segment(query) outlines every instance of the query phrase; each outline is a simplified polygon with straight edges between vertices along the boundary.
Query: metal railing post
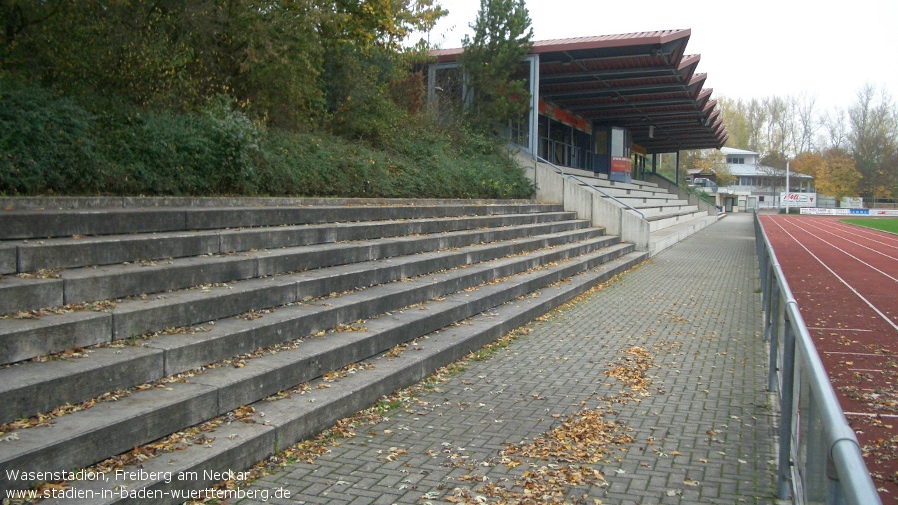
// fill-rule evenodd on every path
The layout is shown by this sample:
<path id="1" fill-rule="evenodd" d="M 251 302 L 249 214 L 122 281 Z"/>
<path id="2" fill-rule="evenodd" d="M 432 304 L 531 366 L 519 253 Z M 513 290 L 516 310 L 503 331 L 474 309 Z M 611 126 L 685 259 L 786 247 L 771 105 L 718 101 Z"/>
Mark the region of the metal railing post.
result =
<path id="1" fill-rule="evenodd" d="M 774 392 L 778 390 L 778 371 L 785 378 L 784 372 L 780 365 L 779 357 L 778 355 L 781 343 L 785 343 L 780 337 L 780 324 L 783 308 L 780 299 L 781 298 L 778 283 L 774 281 L 771 283 L 772 287 L 769 303 L 769 325 L 768 329 L 769 351 L 768 392 Z M 783 363 L 785 364 L 786 357 L 784 352 Z"/>
<path id="2" fill-rule="evenodd" d="M 779 432 L 779 451 L 776 490 L 778 499 L 785 500 L 790 498 L 791 490 L 791 475 L 793 462 L 791 458 L 794 403 L 795 365 L 795 335 L 787 325 L 783 341 L 783 357 L 781 370 L 783 379 L 780 393 L 781 413 Z"/>
<path id="3" fill-rule="evenodd" d="M 826 463 L 826 475 L 828 484 L 827 489 L 827 501 L 828 505 L 847 505 L 847 501 L 845 497 L 834 461 L 831 454 L 827 454 Z"/>

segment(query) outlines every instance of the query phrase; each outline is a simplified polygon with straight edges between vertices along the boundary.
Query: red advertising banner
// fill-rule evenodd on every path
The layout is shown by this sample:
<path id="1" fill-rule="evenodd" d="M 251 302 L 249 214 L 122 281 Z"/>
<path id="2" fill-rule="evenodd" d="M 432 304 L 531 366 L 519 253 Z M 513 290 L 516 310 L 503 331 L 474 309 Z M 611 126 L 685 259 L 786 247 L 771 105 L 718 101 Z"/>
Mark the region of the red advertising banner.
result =
<path id="1" fill-rule="evenodd" d="M 629 173 L 631 170 L 631 159 L 628 157 L 612 157 L 611 162 L 611 172 L 620 172 Z"/>

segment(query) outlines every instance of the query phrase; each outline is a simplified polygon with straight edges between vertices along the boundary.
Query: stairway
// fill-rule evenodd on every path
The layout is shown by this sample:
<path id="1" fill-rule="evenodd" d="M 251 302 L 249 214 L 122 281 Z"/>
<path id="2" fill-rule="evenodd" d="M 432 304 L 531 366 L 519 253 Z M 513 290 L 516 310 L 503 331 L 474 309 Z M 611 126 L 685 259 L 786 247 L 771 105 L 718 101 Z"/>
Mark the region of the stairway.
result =
<path id="1" fill-rule="evenodd" d="M 0 491 L 25 489 L 60 475 L 38 473 L 76 471 L 174 434 L 182 435 L 178 451 L 141 459 L 138 473 L 68 483 L 69 488 L 94 493 L 84 503 L 115 503 L 137 496 L 154 503 L 179 503 L 170 491 L 204 489 L 216 482 L 207 472 L 241 471 L 375 403 L 382 396 L 409 385 L 644 260 L 647 255 L 557 206 L 525 202 L 409 201 L 368 202 L 342 201 L 186 200 L 141 199 L 115 207 L 19 209 L 13 204 L 0 212 L 0 431 Z M 165 472 L 197 472 L 195 480 L 164 479 Z M 317 379 L 323 386 L 292 395 L 284 393 Z M 330 380 L 336 370 L 348 369 L 339 381 Z M 14 479 L 9 472 L 32 472 Z"/>
<path id="2" fill-rule="evenodd" d="M 609 180 L 608 175 L 567 167 L 559 167 L 519 154 L 514 158 L 537 187 L 537 200 L 544 203 L 557 203 L 567 210 L 577 212 L 578 216 L 602 225 L 612 233 L 620 235 L 622 239 L 633 243 L 637 249 L 646 251 L 653 256 L 718 220 L 720 216 L 713 206 L 700 200 L 694 195 L 690 195 L 663 178 L 654 178 L 659 182 L 634 180 L 630 183 Z"/>
<path id="3" fill-rule="evenodd" d="M 581 178 L 592 186 L 599 188 L 603 195 L 608 195 L 641 213 L 648 223 L 650 235 L 648 253 L 653 256 L 698 231 L 715 222 L 721 217 L 714 208 L 710 213 L 706 206 L 702 207 L 695 196 L 686 195 L 683 191 L 666 185 L 662 186 L 655 182 L 634 180 L 630 183 L 609 181 L 605 175 L 585 172 L 586 176 Z"/>

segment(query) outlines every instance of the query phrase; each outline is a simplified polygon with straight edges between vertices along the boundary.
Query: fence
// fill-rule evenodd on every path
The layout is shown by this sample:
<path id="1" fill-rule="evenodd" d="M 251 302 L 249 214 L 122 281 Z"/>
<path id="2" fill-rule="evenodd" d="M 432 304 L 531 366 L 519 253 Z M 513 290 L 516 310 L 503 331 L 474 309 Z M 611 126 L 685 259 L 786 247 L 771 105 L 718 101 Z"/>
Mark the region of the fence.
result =
<path id="1" fill-rule="evenodd" d="M 779 499 L 792 498 L 794 504 L 818 504 L 881 505 L 881 500 L 864 462 L 855 433 L 849 426 L 805 324 L 756 212 L 755 227 L 761 281 L 763 289 L 765 339 L 770 342 L 770 360 L 768 389 L 779 393 L 781 416 L 779 426 L 779 452 L 777 460 L 777 494 Z"/>

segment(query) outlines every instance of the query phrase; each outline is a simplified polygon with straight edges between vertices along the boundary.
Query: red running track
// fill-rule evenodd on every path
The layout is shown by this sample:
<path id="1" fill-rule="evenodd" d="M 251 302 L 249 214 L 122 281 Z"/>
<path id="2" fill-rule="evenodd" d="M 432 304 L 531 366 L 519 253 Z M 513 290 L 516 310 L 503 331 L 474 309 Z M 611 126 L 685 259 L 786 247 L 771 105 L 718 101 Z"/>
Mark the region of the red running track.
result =
<path id="1" fill-rule="evenodd" d="M 761 215 L 761 221 L 833 385 L 849 423 L 856 431 L 867 463 L 884 503 L 898 503 L 898 236 L 843 223 L 832 217 Z"/>

